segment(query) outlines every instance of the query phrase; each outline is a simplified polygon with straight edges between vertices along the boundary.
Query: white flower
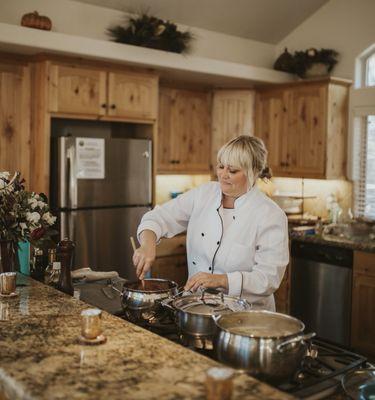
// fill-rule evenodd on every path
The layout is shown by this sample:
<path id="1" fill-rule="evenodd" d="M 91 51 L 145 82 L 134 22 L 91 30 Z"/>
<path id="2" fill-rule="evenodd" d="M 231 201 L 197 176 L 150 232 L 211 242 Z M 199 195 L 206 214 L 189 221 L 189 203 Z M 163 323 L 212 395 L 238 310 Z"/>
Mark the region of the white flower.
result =
<path id="1" fill-rule="evenodd" d="M 49 212 L 43 214 L 42 219 L 44 221 L 49 225 L 53 225 L 55 223 L 56 219 L 56 217 L 54 216 Z"/>
<path id="2" fill-rule="evenodd" d="M 37 212 L 31 212 L 33 213 L 28 212 L 27 211 L 26 216 L 27 221 L 28 221 L 33 224 L 37 224 L 40 219 L 40 214 Z"/>
<path id="3" fill-rule="evenodd" d="M 20 223 L 19 224 L 19 225 L 22 231 L 22 235 L 24 231 L 25 230 L 27 229 L 27 224 L 23 222 L 22 222 Z"/>
<path id="4" fill-rule="evenodd" d="M 159 36 L 164 32 L 166 28 L 165 25 L 161 24 L 159 25 L 158 25 L 155 31 L 155 35 L 158 36 Z"/>
<path id="5" fill-rule="evenodd" d="M 0 172 L 0 178 L 3 178 L 9 180 L 10 174 L 8 171 L 3 171 L 5 172 Z"/>
<path id="6" fill-rule="evenodd" d="M 310 57 L 315 57 L 317 53 L 316 49 L 312 48 L 310 48 L 309 50 L 308 48 L 307 55 Z"/>
<path id="7" fill-rule="evenodd" d="M 38 200 L 32 197 L 33 198 L 28 199 L 28 204 L 30 204 L 31 208 L 31 209 L 35 209 L 38 205 Z"/>
<path id="8" fill-rule="evenodd" d="M 46 203 L 42 201 L 38 201 L 37 204 L 40 209 L 43 209 L 46 205 Z"/>

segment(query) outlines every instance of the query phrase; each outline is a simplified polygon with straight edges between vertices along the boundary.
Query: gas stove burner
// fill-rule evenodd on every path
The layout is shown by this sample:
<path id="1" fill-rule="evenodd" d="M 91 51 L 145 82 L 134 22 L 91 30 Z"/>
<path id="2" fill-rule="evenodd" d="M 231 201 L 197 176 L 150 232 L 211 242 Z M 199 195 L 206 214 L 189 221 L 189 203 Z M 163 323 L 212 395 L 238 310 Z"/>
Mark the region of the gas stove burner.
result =
<path id="1" fill-rule="evenodd" d="M 206 350 L 213 350 L 213 342 L 211 337 L 197 336 L 190 335 L 186 334 L 180 334 L 180 339 L 182 344 L 187 347 L 191 347 L 195 349 Z"/>

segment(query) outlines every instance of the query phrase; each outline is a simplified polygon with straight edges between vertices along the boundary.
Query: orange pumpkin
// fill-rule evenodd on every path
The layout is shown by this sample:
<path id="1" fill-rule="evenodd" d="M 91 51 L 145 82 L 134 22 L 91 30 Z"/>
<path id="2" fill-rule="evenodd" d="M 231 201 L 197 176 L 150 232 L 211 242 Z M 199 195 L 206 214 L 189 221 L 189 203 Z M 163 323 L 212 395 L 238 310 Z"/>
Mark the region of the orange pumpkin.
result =
<path id="1" fill-rule="evenodd" d="M 22 16 L 21 25 L 27 27 L 45 30 L 51 30 L 52 26 L 52 23 L 50 19 L 46 16 L 39 15 L 37 11 L 32 12 L 34 13 L 28 13 Z"/>

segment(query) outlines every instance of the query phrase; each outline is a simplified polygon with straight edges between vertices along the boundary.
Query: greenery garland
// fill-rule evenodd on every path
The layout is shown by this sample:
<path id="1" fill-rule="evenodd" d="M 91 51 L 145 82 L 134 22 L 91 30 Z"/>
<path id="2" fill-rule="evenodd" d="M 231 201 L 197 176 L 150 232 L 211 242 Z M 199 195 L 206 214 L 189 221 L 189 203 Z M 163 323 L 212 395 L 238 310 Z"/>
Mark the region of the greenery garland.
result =
<path id="1" fill-rule="evenodd" d="M 176 53 L 185 53 L 189 51 L 191 42 L 193 38 L 192 33 L 188 31 L 182 32 L 178 30 L 176 24 L 158 18 L 144 13 L 138 17 L 126 17 L 125 25 L 120 25 L 108 28 L 107 33 L 113 41 L 133 45 L 168 51 Z"/>
<path id="2" fill-rule="evenodd" d="M 323 64 L 327 66 L 327 73 L 331 72 L 334 67 L 337 63 L 338 52 L 334 50 L 330 49 L 323 49 L 318 50 L 314 48 L 311 48 L 304 51 L 297 51 L 292 55 L 285 49 L 284 53 L 279 56 L 274 65 L 274 69 L 286 72 L 293 73 L 297 74 L 299 77 L 304 78 L 309 68 L 313 65 L 317 63 Z"/>

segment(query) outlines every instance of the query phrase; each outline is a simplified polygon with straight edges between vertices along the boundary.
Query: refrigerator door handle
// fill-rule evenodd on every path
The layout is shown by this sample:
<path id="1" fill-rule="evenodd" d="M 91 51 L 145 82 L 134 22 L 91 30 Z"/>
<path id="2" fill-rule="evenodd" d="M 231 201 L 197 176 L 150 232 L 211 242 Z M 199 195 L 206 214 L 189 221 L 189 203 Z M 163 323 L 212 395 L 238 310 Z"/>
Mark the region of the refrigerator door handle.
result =
<path id="1" fill-rule="evenodd" d="M 75 148 L 72 146 L 70 146 L 67 151 L 67 157 L 69 186 L 68 194 L 69 198 L 69 207 L 74 209 L 77 208 L 78 197 L 77 194 L 77 180 L 75 156 Z"/>

